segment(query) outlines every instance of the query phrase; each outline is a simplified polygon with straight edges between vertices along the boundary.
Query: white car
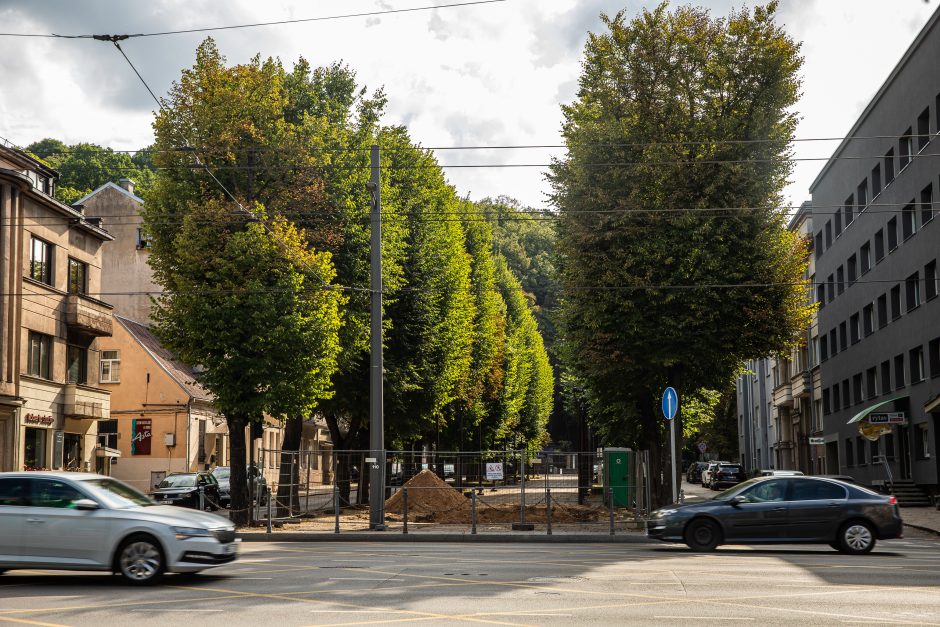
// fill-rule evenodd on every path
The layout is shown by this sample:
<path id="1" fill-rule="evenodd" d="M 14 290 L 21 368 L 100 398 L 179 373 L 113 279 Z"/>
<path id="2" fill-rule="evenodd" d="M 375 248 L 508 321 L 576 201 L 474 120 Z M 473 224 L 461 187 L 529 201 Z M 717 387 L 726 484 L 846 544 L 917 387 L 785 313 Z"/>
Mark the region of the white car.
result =
<path id="1" fill-rule="evenodd" d="M 94 474 L 65 472 L 24 472 L 20 473 L 0 473 L 0 573 L 13 569 L 101 570 L 119 573 L 128 583 L 140 585 L 156 582 L 164 572 L 194 572 L 231 562 L 237 558 L 239 542 L 235 537 L 235 526 L 228 520 L 216 515 L 180 507 L 156 505 L 150 498 L 118 480 Z"/>

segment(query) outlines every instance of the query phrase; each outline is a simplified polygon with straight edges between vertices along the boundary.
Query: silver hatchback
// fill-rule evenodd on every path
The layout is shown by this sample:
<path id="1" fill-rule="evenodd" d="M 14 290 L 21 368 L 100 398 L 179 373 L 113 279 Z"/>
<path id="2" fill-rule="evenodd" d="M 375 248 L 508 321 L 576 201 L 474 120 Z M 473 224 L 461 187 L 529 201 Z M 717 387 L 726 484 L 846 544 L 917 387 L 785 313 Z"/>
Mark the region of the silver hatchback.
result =
<path id="1" fill-rule="evenodd" d="M 128 583 L 140 585 L 156 582 L 164 572 L 194 572 L 231 562 L 237 558 L 238 548 L 234 525 L 220 516 L 178 507 L 158 505 L 137 490 L 113 478 L 93 474 L 56 472 L 26 472 L 22 473 L 0 473 L 0 573 L 14 569 L 102 570 L 119 573 Z"/>

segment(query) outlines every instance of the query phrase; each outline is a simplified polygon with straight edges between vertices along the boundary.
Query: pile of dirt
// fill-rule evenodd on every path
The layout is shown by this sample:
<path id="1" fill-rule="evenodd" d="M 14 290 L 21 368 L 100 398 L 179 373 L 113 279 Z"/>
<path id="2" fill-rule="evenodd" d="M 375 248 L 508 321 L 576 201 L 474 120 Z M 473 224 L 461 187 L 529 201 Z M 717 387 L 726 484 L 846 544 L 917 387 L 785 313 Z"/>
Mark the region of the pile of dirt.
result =
<path id="1" fill-rule="evenodd" d="M 436 521 L 438 515 L 463 512 L 468 512 L 463 516 L 469 519 L 469 504 L 467 498 L 458 491 L 446 483 L 430 470 L 425 469 L 406 482 L 403 487 L 408 489 L 408 498 L 409 520 L 414 520 L 431 517 Z M 399 490 L 388 499 L 385 504 L 386 512 L 402 514 L 403 510 L 403 491 Z"/>

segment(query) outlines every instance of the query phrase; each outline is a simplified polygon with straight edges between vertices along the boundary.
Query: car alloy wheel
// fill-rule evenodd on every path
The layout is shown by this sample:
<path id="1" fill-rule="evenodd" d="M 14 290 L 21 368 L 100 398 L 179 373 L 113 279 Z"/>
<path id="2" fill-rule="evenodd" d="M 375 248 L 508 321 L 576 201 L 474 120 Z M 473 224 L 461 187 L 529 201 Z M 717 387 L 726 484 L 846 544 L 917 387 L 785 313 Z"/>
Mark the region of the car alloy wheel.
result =
<path id="1" fill-rule="evenodd" d="M 695 519 L 687 527 L 684 535 L 686 544 L 694 551 L 711 551 L 715 549 L 720 542 L 720 530 L 715 522 L 710 520 L 702 519 Z"/>
<path id="2" fill-rule="evenodd" d="M 840 536 L 840 547 L 842 551 L 853 554 L 859 554 L 866 553 L 872 550 L 875 544 L 875 540 L 874 535 L 870 526 L 863 522 L 851 522 L 843 527 Z"/>
<path id="3" fill-rule="evenodd" d="M 163 559 L 160 550 L 153 541 L 147 538 L 139 537 L 127 541 L 120 550 L 118 561 L 120 573 L 129 584 L 144 585 L 156 581 L 162 573 L 163 567 Z"/>

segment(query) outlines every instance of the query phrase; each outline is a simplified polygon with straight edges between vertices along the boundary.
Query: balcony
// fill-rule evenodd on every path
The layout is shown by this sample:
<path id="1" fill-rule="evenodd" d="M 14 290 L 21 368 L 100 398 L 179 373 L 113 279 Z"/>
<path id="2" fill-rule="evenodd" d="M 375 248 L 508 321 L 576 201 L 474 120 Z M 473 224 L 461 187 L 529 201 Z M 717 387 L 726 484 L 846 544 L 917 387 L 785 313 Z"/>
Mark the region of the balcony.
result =
<path id="1" fill-rule="evenodd" d="M 802 398 L 810 396 L 812 389 L 812 378 L 811 374 L 808 370 L 799 372 L 791 379 L 790 383 L 793 397 Z"/>
<path id="2" fill-rule="evenodd" d="M 786 382 L 773 389 L 773 402 L 776 407 L 791 407 L 793 404 L 793 395 L 790 383 Z"/>
<path id="3" fill-rule="evenodd" d="M 111 312 L 113 308 L 111 305 L 84 295 L 76 294 L 68 294 L 66 308 L 66 324 L 72 329 L 91 336 L 111 336 L 113 332 Z"/>
<path id="4" fill-rule="evenodd" d="M 79 384 L 67 384 L 64 391 L 64 414 L 66 418 L 86 420 L 110 419 L 110 392 Z"/>

